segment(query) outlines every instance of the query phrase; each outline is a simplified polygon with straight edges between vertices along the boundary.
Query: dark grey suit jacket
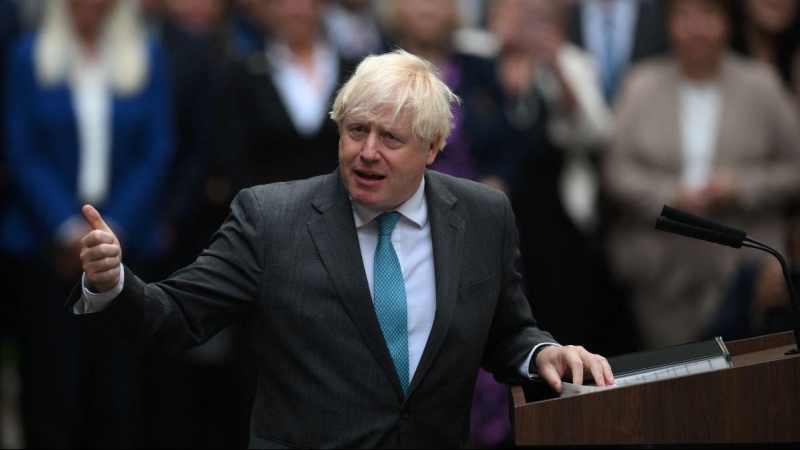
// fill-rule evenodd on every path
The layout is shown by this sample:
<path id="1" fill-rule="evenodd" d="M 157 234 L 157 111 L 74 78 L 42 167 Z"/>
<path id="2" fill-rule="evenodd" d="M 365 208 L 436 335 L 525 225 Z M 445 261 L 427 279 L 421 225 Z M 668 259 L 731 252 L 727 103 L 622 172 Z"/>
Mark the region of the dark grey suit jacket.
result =
<path id="1" fill-rule="evenodd" d="M 230 216 L 195 263 L 160 283 L 146 284 L 127 271 L 123 292 L 104 312 L 82 316 L 99 329 L 138 348 L 158 352 L 174 352 L 203 343 L 234 320 L 241 319 L 249 325 L 250 341 L 258 359 L 258 390 L 251 418 L 251 447 L 291 446 L 312 447 L 469 447 L 470 406 L 480 365 L 502 380 L 520 377 L 517 370 L 535 344 L 554 341 L 550 335 L 538 329 L 520 287 L 520 276 L 513 270 L 518 257 L 516 226 L 509 202 L 501 192 L 478 184 L 429 171 L 426 175 L 426 191 L 432 235 L 436 285 L 436 311 L 432 331 L 407 394 L 403 396 L 400 383 L 375 313 L 361 256 L 349 198 L 338 172 L 304 181 L 260 186 L 244 190 L 234 200 Z M 68 302 L 70 308 L 81 294 L 77 289 Z"/>

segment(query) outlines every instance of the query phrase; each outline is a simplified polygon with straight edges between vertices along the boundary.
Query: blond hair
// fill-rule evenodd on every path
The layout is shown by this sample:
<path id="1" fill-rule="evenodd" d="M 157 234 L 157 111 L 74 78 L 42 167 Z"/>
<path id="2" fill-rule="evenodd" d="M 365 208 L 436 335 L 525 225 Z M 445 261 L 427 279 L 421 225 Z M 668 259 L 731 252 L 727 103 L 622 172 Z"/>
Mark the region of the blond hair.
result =
<path id="1" fill-rule="evenodd" d="M 111 87 L 120 95 L 132 95 L 138 93 L 144 86 L 148 77 L 150 61 L 146 45 L 145 29 L 140 21 L 140 8 L 137 0 L 117 0 L 106 17 L 102 29 L 99 44 L 100 58 L 108 73 Z M 39 31 L 34 53 L 34 64 L 38 81 L 44 86 L 51 86 L 67 80 L 71 73 L 80 63 L 80 48 L 70 13 L 67 8 L 66 1 L 59 0 L 47 2 L 43 22 Z"/>
<path id="2" fill-rule="evenodd" d="M 393 121 L 402 117 L 406 112 L 410 113 L 412 133 L 428 145 L 440 138 L 439 150 L 444 148 L 445 142 L 451 131 L 453 116 L 450 107 L 452 103 L 459 103 L 459 99 L 440 78 L 438 70 L 432 63 L 399 49 L 390 53 L 370 56 L 364 59 L 358 66 L 354 74 L 338 92 L 330 116 L 340 127 L 346 118 L 353 115 L 376 117 L 391 111 Z"/>

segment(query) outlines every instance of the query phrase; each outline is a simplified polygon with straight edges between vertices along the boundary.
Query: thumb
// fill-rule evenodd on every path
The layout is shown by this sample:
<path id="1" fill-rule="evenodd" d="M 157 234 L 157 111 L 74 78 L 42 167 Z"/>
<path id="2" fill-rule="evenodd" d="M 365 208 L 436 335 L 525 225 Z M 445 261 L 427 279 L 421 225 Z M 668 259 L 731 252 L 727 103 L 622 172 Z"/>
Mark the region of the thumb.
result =
<path id="1" fill-rule="evenodd" d="M 99 230 L 108 232 L 114 234 L 110 228 L 104 221 L 99 213 L 93 206 L 89 205 L 85 205 L 82 209 L 83 214 L 90 226 L 95 230 Z"/>

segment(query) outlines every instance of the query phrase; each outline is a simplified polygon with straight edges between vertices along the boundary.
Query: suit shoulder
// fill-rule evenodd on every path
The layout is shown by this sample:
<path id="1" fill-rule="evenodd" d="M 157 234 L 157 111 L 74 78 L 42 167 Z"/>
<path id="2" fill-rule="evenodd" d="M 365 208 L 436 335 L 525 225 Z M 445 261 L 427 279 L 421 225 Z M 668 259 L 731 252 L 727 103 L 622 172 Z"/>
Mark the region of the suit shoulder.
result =
<path id="1" fill-rule="evenodd" d="M 256 198 L 275 201 L 281 199 L 285 199 L 289 201 L 297 201 L 309 197 L 321 187 L 321 185 L 329 175 L 324 175 L 303 180 L 298 180 L 258 185 L 243 189 L 243 191 L 249 190 L 254 194 Z"/>
<path id="2" fill-rule="evenodd" d="M 261 205 L 263 210 L 267 210 L 275 214 L 285 214 L 284 219 L 297 213 L 297 209 L 299 205 L 309 204 L 320 195 L 326 183 L 330 183 L 330 178 L 335 174 L 329 174 L 308 179 L 259 185 L 241 190 L 239 196 L 246 192 L 251 193 L 254 199 Z"/>
<path id="3" fill-rule="evenodd" d="M 472 208 L 479 208 L 486 212 L 495 210 L 500 211 L 504 210 L 506 204 L 510 204 L 508 198 L 505 193 L 493 187 L 478 182 L 452 176 L 433 171 L 429 171 L 428 173 L 431 180 L 442 185 L 448 189 L 457 200 L 459 205 Z"/>

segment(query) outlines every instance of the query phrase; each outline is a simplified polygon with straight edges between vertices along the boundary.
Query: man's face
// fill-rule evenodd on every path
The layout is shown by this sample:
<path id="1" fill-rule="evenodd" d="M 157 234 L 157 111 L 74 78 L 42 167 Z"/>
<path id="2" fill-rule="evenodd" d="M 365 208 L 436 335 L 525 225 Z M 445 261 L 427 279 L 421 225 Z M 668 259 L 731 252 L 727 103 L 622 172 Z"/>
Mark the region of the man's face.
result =
<path id="1" fill-rule="evenodd" d="M 405 114 L 393 121 L 390 112 L 369 119 L 362 117 L 346 117 L 340 127 L 339 156 L 340 168 L 346 190 L 354 201 L 369 208 L 383 211 L 395 209 L 411 197 L 418 189 L 424 174 L 425 167 L 433 162 L 436 156 L 439 140 L 425 146 L 421 139 L 412 133 L 410 113 Z"/>

